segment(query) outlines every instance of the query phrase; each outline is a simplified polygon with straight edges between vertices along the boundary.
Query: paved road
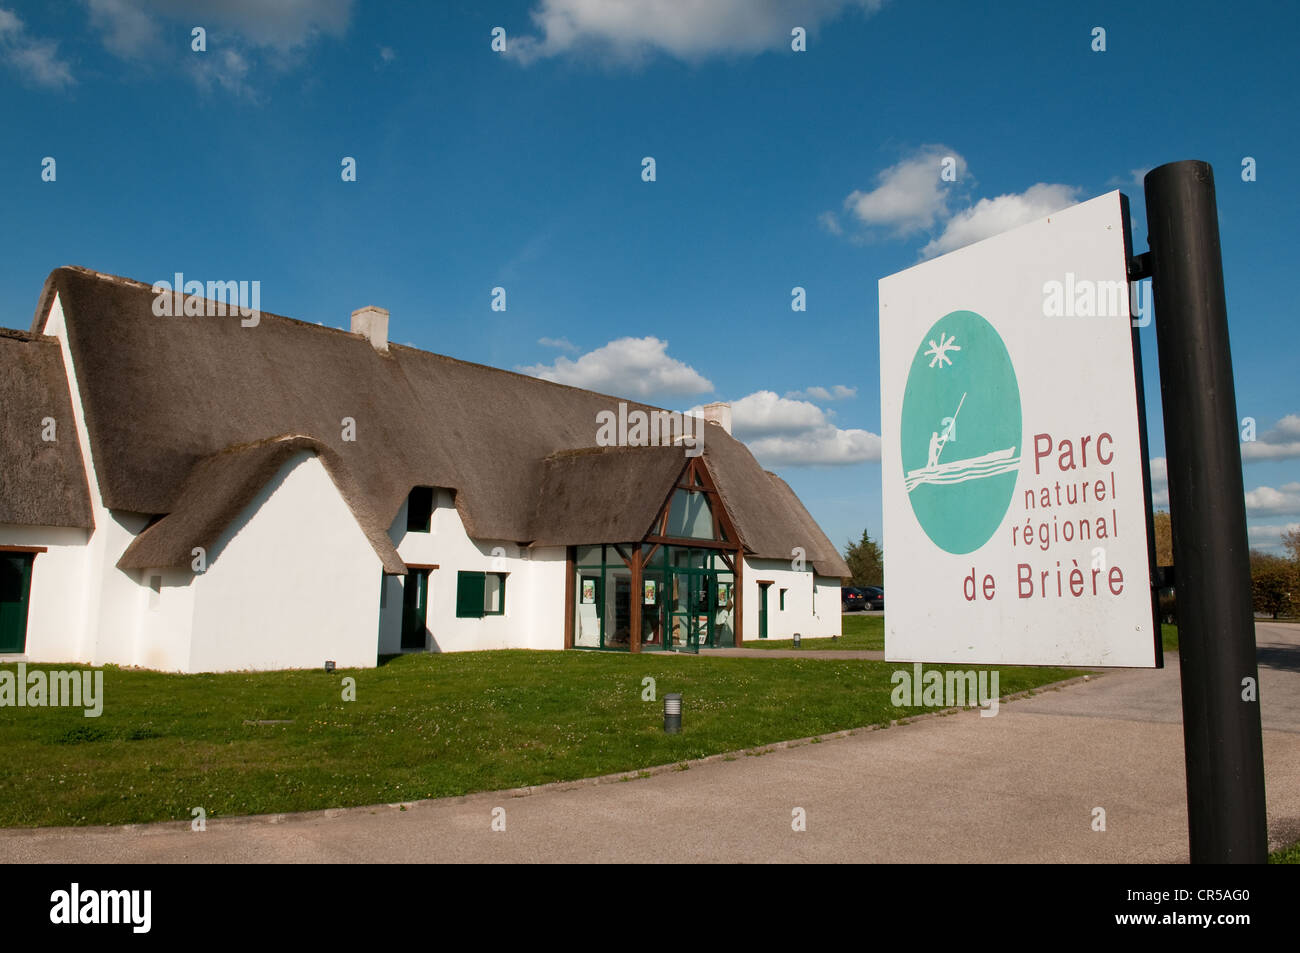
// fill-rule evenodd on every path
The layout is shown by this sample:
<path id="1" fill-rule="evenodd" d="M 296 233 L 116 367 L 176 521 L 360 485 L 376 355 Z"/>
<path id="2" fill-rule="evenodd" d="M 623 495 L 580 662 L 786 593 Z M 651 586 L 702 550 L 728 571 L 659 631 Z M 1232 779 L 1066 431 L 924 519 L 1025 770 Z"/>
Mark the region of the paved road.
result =
<path id="1" fill-rule="evenodd" d="M 417 803 L 405 810 L 384 806 L 283 816 L 211 821 L 201 834 L 180 823 L 131 827 L 0 832 L 0 861 L 338 862 L 359 861 L 619 861 L 668 863 L 725 861 L 1012 862 L 1024 861 L 1179 862 L 1188 859 L 1177 657 L 1162 671 L 1122 670 L 1004 704 L 998 717 L 981 718 L 975 711 L 925 718 L 911 724 L 726 760 L 721 757 L 634 781 L 549 786 L 526 796 L 497 793 Z M 1300 626 L 1260 623 L 1257 627 L 1271 836 L 1275 842 L 1300 839 Z M 493 808 L 505 809 L 506 831 L 491 830 Z M 1106 831 L 1092 831 L 1094 809 L 1105 808 Z M 795 808 L 805 811 L 807 830 L 791 830 Z"/>

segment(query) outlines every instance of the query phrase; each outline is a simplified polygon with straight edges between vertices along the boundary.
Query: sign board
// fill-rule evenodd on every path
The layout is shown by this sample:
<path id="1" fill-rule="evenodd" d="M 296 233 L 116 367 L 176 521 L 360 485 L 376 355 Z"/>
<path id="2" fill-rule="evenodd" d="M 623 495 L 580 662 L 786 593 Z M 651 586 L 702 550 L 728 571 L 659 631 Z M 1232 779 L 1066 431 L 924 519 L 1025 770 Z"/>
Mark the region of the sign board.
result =
<path id="1" fill-rule="evenodd" d="M 880 307 L 885 584 L 889 597 L 885 658 L 895 661 L 1155 667 L 1157 635 L 1149 585 L 1148 521 L 1131 332 L 1124 199 L 1115 191 L 880 280 Z"/>

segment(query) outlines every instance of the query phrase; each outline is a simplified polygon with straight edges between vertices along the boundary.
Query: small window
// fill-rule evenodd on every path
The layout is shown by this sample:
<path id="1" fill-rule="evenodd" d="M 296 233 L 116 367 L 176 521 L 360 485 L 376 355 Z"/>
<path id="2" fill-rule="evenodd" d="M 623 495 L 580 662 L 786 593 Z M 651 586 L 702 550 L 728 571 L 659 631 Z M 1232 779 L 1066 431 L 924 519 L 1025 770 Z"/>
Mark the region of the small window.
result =
<path id="1" fill-rule="evenodd" d="M 785 601 L 787 589 L 783 588 L 779 590 L 779 607 L 781 611 L 785 611 Z"/>
<path id="2" fill-rule="evenodd" d="M 505 579 L 505 573 L 488 573 L 485 578 L 484 615 L 504 615 Z"/>
<path id="3" fill-rule="evenodd" d="M 431 531 L 431 517 L 434 506 L 434 490 L 429 487 L 416 487 L 411 490 L 408 498 L 407 531 L 426 533 Z"/>
<path id="4" fill-rule="evenodd" d="M 458 573 L 456 614 L 458 618 L 479 618 L 489 615 L 504 615 L 507 574 L 462 571 Z"/>

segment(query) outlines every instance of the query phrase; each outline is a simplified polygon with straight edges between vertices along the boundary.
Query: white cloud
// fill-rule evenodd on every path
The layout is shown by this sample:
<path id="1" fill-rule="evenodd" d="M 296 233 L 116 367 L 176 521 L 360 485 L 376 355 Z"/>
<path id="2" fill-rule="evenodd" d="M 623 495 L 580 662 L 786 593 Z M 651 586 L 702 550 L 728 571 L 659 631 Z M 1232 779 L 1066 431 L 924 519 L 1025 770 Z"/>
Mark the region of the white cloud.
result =
<path id="1" fill-rule="evenodd" d="M 1248 525 L 1248 538 L 1251 548 L 1280 555 L 1288 555 L 1282 543 L 1282 534 L 1290 532 L 1300 532 L 1300 521 L 1284 524 L 1262 525 Z"/>
<path id="2" fill-rule="evenodd" d="M 1170 501 L 1167 483 L 1167 458 L 1150 458 L 1150 475 L 1153 507 L 1168 507 Z"/>
<path id="3" fill-rule="evenodd" d="M 21 20 L 11 11 L 0 8 L 0 60 L 16 73 L 25 84 L 60 89 L 71 85 L 75 82 L 68 64 L 59 57 L 57 41 L 39 39 L 29 34 Z"/>
<path id="4" fill-rule="evenodd" d="M 830 211 L 824 211 L 818 217 L 819 222 L 825 230 L 834 235 L 839 236 L 843 234 L 843 229 L 834 213 Z"/>
<path id="5" fill-rule="evenodd" d="M 552 365 L 534 365 L 519 368 L 520 372 L 555 382 L 611 394 L 645 399 L 656 396 L 700 394 L 713 391 L 713 384 L 690 366 L 667 355 L 668 342 L 654 337 L 636 338 L 627 337 L 615 340 L 574 360 L 559 356 Z"/>
<path id="6" fill-rule="evenodd" d="M 921 256 L 926 258 L 945 253 L 1052 214 L 1075 203 L 1081 190 L 1073 186 L 1038 183 L 1019 193 L 1005 194 L 992 199 L 982 199 L 973 206 L 957 213 L 948 220 L 942 234 L 922 248 Z"/>
<path id="7" fill-rule="evenodd" d="M 1113 176 L 1108 181 L 1106 185 L 1120 188 L 1129 187 L 1144 188 L 1144 181 L 1146 174 L 1150 172 L 1153 167 L 1140 167 L 1142 168 L 1131 169 L 1127 176 Z"/>
<path id="8" fill-rule="evenodd" d="M 213 51 L 202 59 L 195 60 L 192 64 L 192 74 L 201 88 L 208 89 L 215 83 L 233 94 L 253 96 L 253 92 L 246 82 L 251 70 L 251 65 L 246 57 L 237 50 L 232 48 Z"/>
<path id="9" fill-rule="evenodd" d="M 1255 441 L 1242 442 L 1241 447 L 1241 454 L 1244 461 L 1265 460 L 1279 460 L 1300 457 L 1300 414 L 1290 414 L 1282 418 L 1270 431 L 1259 435 Z"/>
<path id="10" fill-rule="evenodd" d="M 1300 482 L 1292 482 L 1277 488 L 1262 486 L 1246 492 L 1245 501 L 1248 512 L 1267 514 L 1300 514 Z"/>
<path id="11" fill-rule="evenodd" d="M 92 29 L 98 32 L 105 48 L 121 59 L 184 69 L 202 89 L 218 86 L 236 94 L 251 95 L 250 77 L 260 65 L 282 72 L 300 63 L 300 54 L 322 36 L 343 36 L 348 26 L 354 0 L 278 0 L 274 4 L 259 0 L 85 0 Z M 192 51 L 189 29 L 201 25 L 206 31 L 206 51 Z"/>
<path id="12" fill-rule="evenodd" d="M 86 0 L 90 15 L 91 28 L 102 33 L 102 42 L 106 49 L 122 58 L 133 58 L 144 54 L 161 40 L 158 22 L 144 10 L 126 0 Z"/>
<path id="13" fill-rule="evenodd" d="M 588 50 L 619 60 L 636 62 L 657 51 L 688 61 L 696 61 L 715 54 L 752 54 L 779 48 L 789 49 L 792 28 L 799 25 L 809 31 L 851 7 L 869 14 L 879 9 L 884 0 L 667 0 L 541 0 L 529 13 L 538 35 L 516 35 L 507 27 L 507 54 L 525 65 L 541 58 Z"/>
<path id="14" fill-rule="evenodd" d="M 857 396 L 857 388 L 844 385 L 837 384 L 828 389 L 821 386 L 813 386 L 801 391 L 788 391 L 784 396 L 790 399 L 797 400 L 801 399 L 816 400 L 827 402 L 851 398 Z"/>
<path id="15" fill-rule="evenodd" d="M 869 191 L 854 190 L 844 201 L 845 208 L 857 221 L 866 226 L 892 228 L 900 237 L 930 228 L 947 217 L 950 185 L 941 179 L 942 163 L 945 157 L 953 157 L 958 182 L 964 182 L 967 174 L 967 161 L 952 149 L 938 145 L 930 145 L 878 174 L 876 187 Z"/>
<path id="16" fill-rule="evenodd" d="M 781 397 L 771 391 L 763 390 L 732 402 L 733 431 L 738 438 L 743 439 L 781 433 L 795 433 L 824 425 L 827 419 L 824 411 L 811 402 Z"/>
<path id="17" fill-rule="evenodd" d="M 554 348 L 570 352 L 578 352 L 580 348 L 564 337 L 559 338 L 541 337 L 537 343 L 543 346 Z"/>
<path id="18" fill-rule="evenodd" d="M 880 441 L 878 435 L 859 429 L 841 429 L 832 424 L 823 410 L 810 402 L 781 397 L 770 391 L 759 391 L 732 402 L 733 434 L 748 446 L 758 460 L 766 466 L 791 465 L 844 465 L 880 459 Z"/>
<path id="19" fill-rule="evenodd" d="M 86 0 L 93 12 L 99 7 L 100 26 L 112 29 L 124 20 L 137 20 L 141 17 L 165 18 L 187 26 L 205 26 L 210 38 L 215 29 L 239 35 L 247 46 L 273 49 L 282 53 L 309 45 L 322 35 L 341 36 L 347 31 L 354 0 L 277 0 L 271 4 L 263 0 L 136 0 L 129 4 L 120 0 Z"/>
<path id="20" fill-rule="evenodd" d="M 1294 522 L 1282 525 L 1254 525 L 1248 526 L 1248 537 L 1272 538 L 1280 541 L 1281 534 L 1289 532 L 1300 532 L 1300 522 Z"/>
<path id="21" fill-rule="evenodd" d="M 880 439 L 878 435 L 859 429 L 842 429 L 829 426 L 799 434 L 767 437 L 744 442 L 763 466 L 844 465 L 879 460 L 881 456 Z"/>

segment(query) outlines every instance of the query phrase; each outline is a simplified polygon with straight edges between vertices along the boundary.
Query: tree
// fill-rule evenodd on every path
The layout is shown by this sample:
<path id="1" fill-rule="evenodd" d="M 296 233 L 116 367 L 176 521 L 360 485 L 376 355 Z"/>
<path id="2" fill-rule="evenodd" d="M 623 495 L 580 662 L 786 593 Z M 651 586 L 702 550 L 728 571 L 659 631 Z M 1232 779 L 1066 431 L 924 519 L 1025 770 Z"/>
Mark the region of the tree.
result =
<path id="1" fill-rule="evenodd" d="M 1156 566 L 1174 566 L 1174 560 L 1172 544 L 1171 517 L 1168 511 L 1160 510 L 1153 513 L 1153 520 L 1156 549 Z"/>
<path id="2" fill-rule="evenodd" d="M 864 529 L 861 539 L 857 544 L 851 541 L 847 543 L 844 557 L 852 573 L 850 585 L 857 587 L 864 586 L 883 586 L 883 553 L 879 545 L 869 538 L 868 530 Z"/>
<path id="3" fill-rule="evenodd" d="M 1285 531 L 1282 535 L 1281 540 L 1283 546 L 1287 551 L 1292 562 L 1296 564 L 1300 568 L 1300 528 Z"/>
<path id="4" fill-rule="evenodd" d="M 1292 561 L 1276 555 L 1251 549 L 1250 557 L 1253 603 L 1255 612 L 1269 614 L 1275 619 L 1282 613 L 1290 612 L 1300 592 L 1295 565 Z"/>

